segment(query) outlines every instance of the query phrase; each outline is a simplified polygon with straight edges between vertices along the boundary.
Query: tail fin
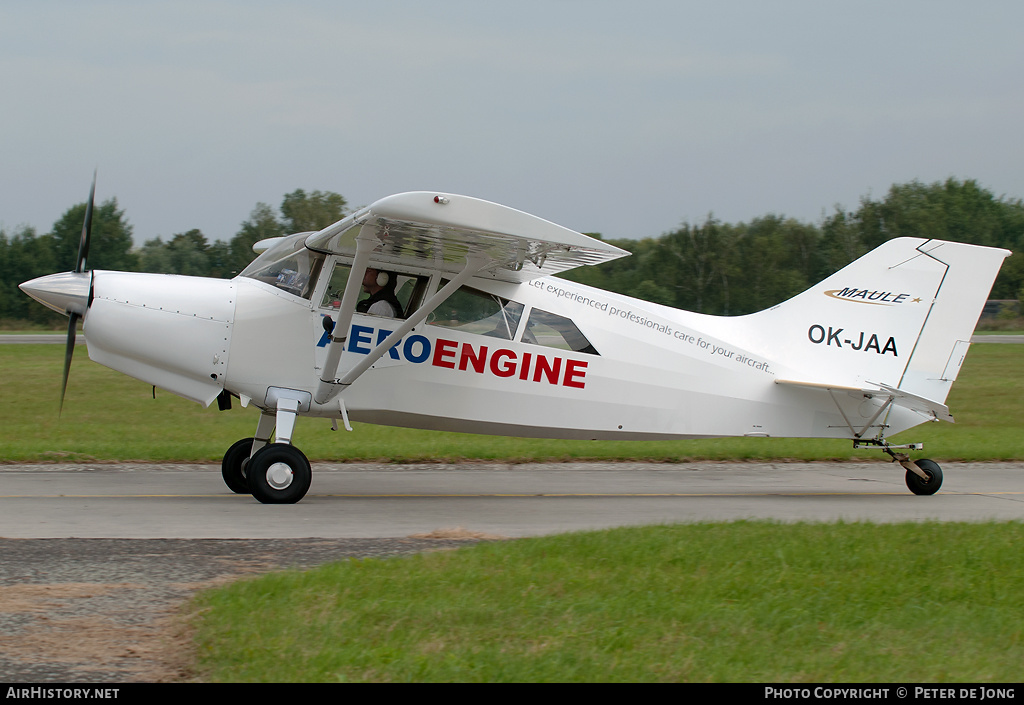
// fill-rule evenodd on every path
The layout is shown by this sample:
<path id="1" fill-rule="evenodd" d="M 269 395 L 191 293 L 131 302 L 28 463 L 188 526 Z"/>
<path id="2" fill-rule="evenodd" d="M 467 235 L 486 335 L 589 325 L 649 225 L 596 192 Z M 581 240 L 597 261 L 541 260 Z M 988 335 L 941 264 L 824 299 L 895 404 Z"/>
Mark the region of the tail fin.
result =
<path id="1" fill-rule="evenodd" d="M 971 336 L 1007 250 L 935 240 L 899 238 L 887 242 L 801 294 L 773 308 L 735 320 L 733 332 L 743 337 L 753 349 L 768 349 L 787 369 L 779 376 L 811 385 L 834 385 L 855 388 L 892 388 L 942 405 L 962 364 Z"/>

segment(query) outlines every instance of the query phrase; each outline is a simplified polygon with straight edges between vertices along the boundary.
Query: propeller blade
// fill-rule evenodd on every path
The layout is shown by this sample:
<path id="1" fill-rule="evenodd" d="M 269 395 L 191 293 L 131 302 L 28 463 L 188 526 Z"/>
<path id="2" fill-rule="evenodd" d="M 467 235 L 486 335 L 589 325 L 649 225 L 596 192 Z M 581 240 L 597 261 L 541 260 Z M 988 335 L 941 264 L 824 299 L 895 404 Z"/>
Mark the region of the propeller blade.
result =
<path id="1" fill-rule="evenodd" d="M 61 414 L 64 401 L 71 363 L 76 342 L 77 324 L 80 317 L 77 313 L 71 312 L 69 315 L 69 320 L 64 362 L 62 387 L 60 396 L 59 415 Z"/>
<path id="2" fill-rule="evenodd" d="M 94 176 L 87 204 L 76 265 L 74 270 L 75 274 L 85 272 L 90 245 L 97 173 L 94 170 Z M 78 321 L 83 315 L 68 309 L 69 320 L 66 343 L 62 382 L 58 416 L 62 413 L 63 406 L 76 340 Z"/>
<path id="3" fill-rule="evenodd" d="M 94 206 L 94 199 L 96 180 L 96 172 L 94 172 L 94 177 L 91 188 L 85 216 L 76 266 L 74 271 L 78 273 L 86 271 L 86 261 L 88 256 L 91 237 L 92 221 Z"/>

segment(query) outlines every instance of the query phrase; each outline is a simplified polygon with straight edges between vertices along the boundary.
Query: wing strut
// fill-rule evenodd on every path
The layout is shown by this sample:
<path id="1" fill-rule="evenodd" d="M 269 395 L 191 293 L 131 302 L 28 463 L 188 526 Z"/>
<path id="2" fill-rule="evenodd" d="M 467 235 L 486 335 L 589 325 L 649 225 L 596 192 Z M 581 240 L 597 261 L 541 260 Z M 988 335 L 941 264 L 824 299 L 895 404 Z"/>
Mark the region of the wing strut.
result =
<path id="1" fill-rule="evenodd" d="M 331 337 L 331 345 L 315 397 L 316 404 L 325 404 L 350 385 L 402 338 L 418 325 L 459 287 L 482 270 L 493 264 L 491 259 L 481 254 L 472 253 L 467 255 L 465 267 L 451 280 L 418 309 L 393 332 L 339 380 L 336 376 L 355 305 L 345 309 L 350 288 L 358 273 L 358 282 L 362 282 L 362 273 L 366 270 L 367 262 L 359 263 L 359 247 L 356 258 L 342 299 L 340 317 L 334 331 L 342 330 L 341 337 Z M 363 237 L 362 232 L 356 242 Z M 369 250 L 366 255 L 368 261 Z"/>
<path id="2" fill-rule="evenodd" d="M 331 386 L 334 382 L 336 374 L 355 310 L 371 252 L 380 242 L 376 235 L 376 227 L 366 224 L 361 227 L 359 235 L 355 239 L 356 249 L 352 265 L 339 308 L 339 318 L 332 332 L 327 356 L 315 397 L 316 403 L 324 403 L 335 395 L 331 391 Z"/>

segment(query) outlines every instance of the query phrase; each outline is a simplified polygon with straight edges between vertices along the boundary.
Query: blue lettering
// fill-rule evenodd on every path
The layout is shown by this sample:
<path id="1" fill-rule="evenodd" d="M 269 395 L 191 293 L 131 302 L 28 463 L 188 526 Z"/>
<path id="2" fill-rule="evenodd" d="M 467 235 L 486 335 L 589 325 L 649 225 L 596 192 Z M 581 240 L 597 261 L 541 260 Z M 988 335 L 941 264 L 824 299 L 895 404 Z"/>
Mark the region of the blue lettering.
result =
<path id="1" fill-rule="evenodd" d="M 377 336 L 377 345 L 380 345 L 394 331 L 391 331 L 380 329 Z M 398 352 L 398 343 L 389 349 L 389 354 L 392 359 L 399 360 L 400 358 Z"/>
<path id="2" fill-rule="evenodd" d="M 359 325 L 352 325 L 351 330 L 351 334 L 348 351 L 363 354 L 368 354 L 371 352 L 372 336 L 373 328 Z"/>
<path id="3" fill-rule="evenodd" d="M 404 356 L 409 362 L 416 363 L 421 363 L 429 359 L 431 352 L 431 344 L 429 339 L 421 335 L 414 335 L 406 339 L 403 349 Z M 414 352 L 414 346 L 420 344 L 420 351 L 418 354 Z"/>

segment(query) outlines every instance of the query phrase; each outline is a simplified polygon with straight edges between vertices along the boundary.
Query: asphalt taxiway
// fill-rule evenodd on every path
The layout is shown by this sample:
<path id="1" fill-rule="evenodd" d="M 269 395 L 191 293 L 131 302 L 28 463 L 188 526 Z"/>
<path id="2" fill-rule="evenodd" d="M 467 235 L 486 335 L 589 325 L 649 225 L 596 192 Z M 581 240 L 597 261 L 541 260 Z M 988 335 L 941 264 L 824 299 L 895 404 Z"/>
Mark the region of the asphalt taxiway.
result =
<path id="1" fill-rule="evenodd" d="M 944 485 L 935 496 L 915 496 L 904 485 L 904 470 L 881 459 L 875 462 L 639 464 L 628 463 L 400 465 L 374 464 L 314 464 L 313 484 L 307 496 L 296 505 L 261 505 L 250 496 L 233 494 L 224 485 L 216 465 L 0 465 L 0 538 L 173 538 L 177 539 L 392 538 L 456 527 L 477 532 L 514 537 L 652 523 L 762 519 L 785 521 L 882 521 L 924 520 L 957 521 L 1024 520 L 1024 463 L 943 463 Z"/>

